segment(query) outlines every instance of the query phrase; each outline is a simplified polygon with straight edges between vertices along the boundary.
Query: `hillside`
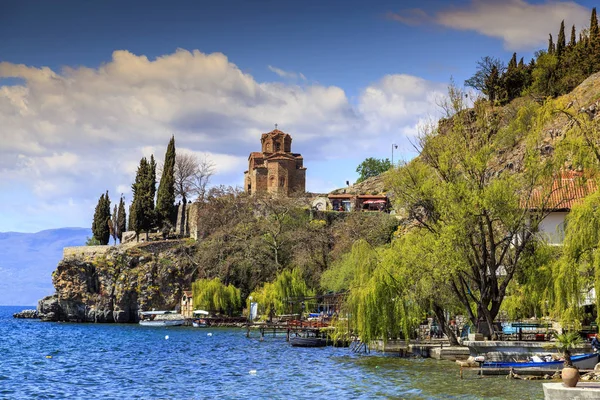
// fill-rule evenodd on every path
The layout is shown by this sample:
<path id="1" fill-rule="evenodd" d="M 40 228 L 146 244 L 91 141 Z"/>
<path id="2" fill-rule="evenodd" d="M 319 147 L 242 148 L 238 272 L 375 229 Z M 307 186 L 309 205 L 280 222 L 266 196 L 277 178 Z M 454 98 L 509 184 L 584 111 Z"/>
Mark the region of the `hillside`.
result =
<path id="1" fill-rule="evenodd" d="M 53 288 L 51 280 L 51 274 L 62 257 L 64 247 L 83 245 L 91 233 L 90 229 L 82 228 L 61 228 L 41 231 L 36 233 L 0 232 L 0 277 L 0 305 L 35 305 L 40 298 L 53 292 Z"/>

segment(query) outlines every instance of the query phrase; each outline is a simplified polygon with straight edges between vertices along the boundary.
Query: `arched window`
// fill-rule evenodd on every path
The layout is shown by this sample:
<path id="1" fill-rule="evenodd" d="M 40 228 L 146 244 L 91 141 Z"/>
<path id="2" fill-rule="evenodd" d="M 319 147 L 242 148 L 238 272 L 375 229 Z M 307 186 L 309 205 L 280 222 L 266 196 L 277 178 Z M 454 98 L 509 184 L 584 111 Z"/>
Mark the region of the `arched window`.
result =
<path id="1" fill-rule="evenodd" d="M 280 143 L 276 142 L 278 143 L 275 144 L 276 152 L 279 152 L 280 150 Z"/>
<path id="2" fill-rule="evenodd" d="M 279 186 L 281 187 L 285 187 L 285 179 L 284 177 L 280 177 L 279 182 Z"/>

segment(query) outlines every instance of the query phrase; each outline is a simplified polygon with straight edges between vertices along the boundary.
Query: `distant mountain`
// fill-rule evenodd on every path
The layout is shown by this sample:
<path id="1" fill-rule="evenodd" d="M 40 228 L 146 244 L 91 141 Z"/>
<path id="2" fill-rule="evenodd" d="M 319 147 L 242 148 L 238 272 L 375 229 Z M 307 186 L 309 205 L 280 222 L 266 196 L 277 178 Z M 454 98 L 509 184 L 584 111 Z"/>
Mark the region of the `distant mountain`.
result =
<path id="1" fill-rule="evenodd" d="M 60 228 L 41 231 L 36 233 L 0 232 L 0 305 L 24 305 L 31 306 L 36 305 L 39 299 L 54 292 L 51 275 L 62 257 L 63 247 L 84 245 L 87 237 L 91 237 L 91 230 L 84 228 Z"/>

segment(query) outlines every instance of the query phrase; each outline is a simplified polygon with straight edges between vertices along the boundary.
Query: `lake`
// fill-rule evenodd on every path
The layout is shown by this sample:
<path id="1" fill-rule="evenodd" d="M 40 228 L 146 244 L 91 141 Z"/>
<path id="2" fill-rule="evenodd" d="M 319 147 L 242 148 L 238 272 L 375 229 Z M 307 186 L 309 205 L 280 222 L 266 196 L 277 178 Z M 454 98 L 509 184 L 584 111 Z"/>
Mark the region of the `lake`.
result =
<path id="1" fill-rule="evenodd" d="M 119 324 L 92 324 L 44 323 L 37 320 L 12 319 L 12 313 L 20 311 L 25 307 L 0 307 L 0 399 L 56 398 L 151 399 L 157 398 L 188 399 L 218 398 L 223 399 L 286 399 L 291 398 L 314 399 L 324 398 L 337 399 L 538 399 L 543 398 L 542 382 L 538 381 L 514 381 L 499 377 L 479 377 L 474 372 L 465 373 L 463 380 L 459 379 L 459 369 L 454 362 L 427 359 L 405 359 L 373 353 L 369 355 L 356 355 L 346 348 L 293 348 L 282 338 L 267 337 L 261 342 L 258 337 L 247 339 L 243 329 L 174 327 L 158 328 Z"/>

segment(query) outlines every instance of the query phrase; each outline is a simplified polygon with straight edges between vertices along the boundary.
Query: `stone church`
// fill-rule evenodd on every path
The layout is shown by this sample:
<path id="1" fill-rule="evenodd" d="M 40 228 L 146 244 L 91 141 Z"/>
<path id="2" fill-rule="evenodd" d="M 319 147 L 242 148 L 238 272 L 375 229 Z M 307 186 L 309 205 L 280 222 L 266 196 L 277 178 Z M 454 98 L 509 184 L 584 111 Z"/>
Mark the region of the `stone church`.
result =
<path id="1" fill-rule="evenodd" d="M 305 179 L 306 169 L 303 165 L 303 157 L 299 154 L 291 152 L 291 147 L 292 139 L 290 135 L 278 130 L 277 125 L 275 130 L 261 135 L 262 152 L 252 152 L 249 157 L 249 165 L 248 170 L 244 172 L 244 187 L 246 192 L 250 194 L 265 192 L 272 194 L 278 194 L 289 195 L 294 192 L 305 192 Z"/>

